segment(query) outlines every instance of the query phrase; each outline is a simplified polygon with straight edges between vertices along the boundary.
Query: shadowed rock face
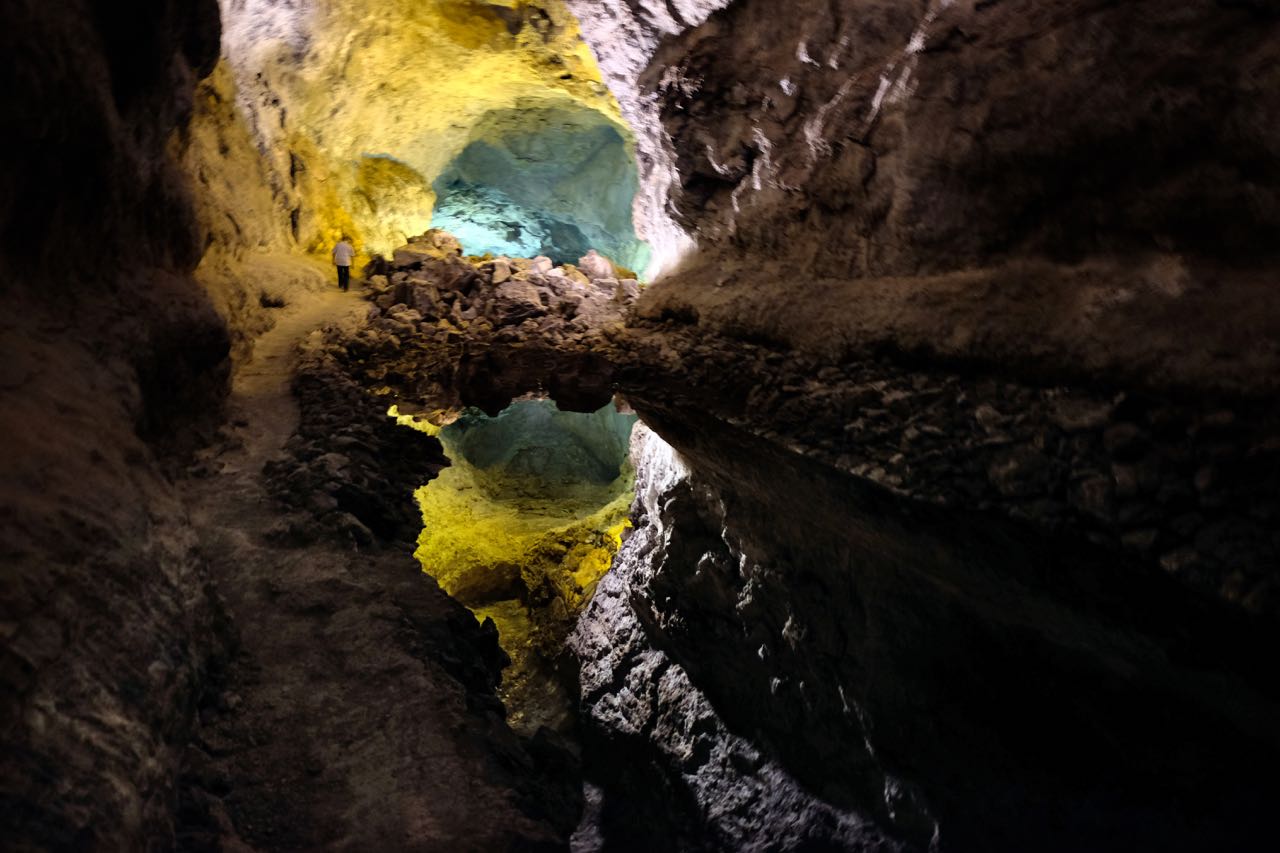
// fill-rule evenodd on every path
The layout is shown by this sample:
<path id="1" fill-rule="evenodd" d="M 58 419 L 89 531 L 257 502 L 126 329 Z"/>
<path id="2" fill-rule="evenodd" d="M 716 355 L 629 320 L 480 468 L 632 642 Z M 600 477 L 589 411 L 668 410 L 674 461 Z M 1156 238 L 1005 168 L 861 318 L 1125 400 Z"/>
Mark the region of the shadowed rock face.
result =
<path id="1" fill-rule="evenodd" d="M 513 313 L 496 265 L 431 260 L 427 242 L 405 246 L 378 319 L 354 341 L 335 345 L 350 369 L 410 400 L 471 399 L 498 408 L 524 388 L 581 374 L 582 403 L 616 383 L 652 428 L 679 450 L 678 463 L 656 438 L 632 452 L 640 468 L 633 534 L 570 641 L 581 663 L 586 769 L 593 788 L 583 850 L 641 844 L 671 849 L 929 849 L 955 850 L 1204 849 L 1221 838 L 1242 849 L 1265 849 L 1267 801 L 1276 792 L 1255 761 L 1280 749 L 1267 651 L 1275 645 L 1272 543 L 1252 516 L 1267 512 L 1274 426 L 1265 408 L 1208 409 L 1209 401 L 1098 397 L 1083 389 L 1023 386 L 992 376 L 950 375 L 925 362 L 906 368 L 883 358 L 828 365 L 760 343 L 728 342 L 674 322 L 581 330 L 561 316 L 564 282 L 524 270 L 513 281 L 528 286 L 524 310 Z M 1248 577 L 1249 596 L 1216 586 L 1222 577 L 1152 557 L 1151 548 L 1218 513 L 1233 518 L 1218 529 L 1254 532 L 1203 555 Z M 1133 522 L 1156 526 L 1145 546 L 1129 550 L 1112 530 Z M 456 312 L 474 335 L 464 346 L 439 316 Z M 1198 475 L 1210 457 L 1223 464 L 1221 482 Z M 1187 587 L 1207 588 L 1232 602 L 1231 607 Z M 598 282 L 568 292 L 598 295 Z"/>
<path id="2" fill-rule="evenodd" d="M 1271 80 L 1276 8 L 1272 3 L 1131 3 L 1049 2 L 803 2 L 781 17 L 767 1 L 699 2 L 681 10 L 619 1 L 577 6 L 586 36 L 640 136 L 673 157 L 663 176 L 646 173 L 646 189 L 666 193 L 684 230 L 707 243 L 782 248 L 792 261 L 814 263 L 821 275 L 898 275 L 963 268 L 1020 253 L 1072 259 L 1101 251 L 1159 248 L 1234 255 L 1257 253 L 1277 217 L 1274 143 L 1263 130 L 1276 118 Z"/>
<path id="3" fill-rule="evenodd" d="M 325 739 L 343 776 L 323 787 L 305 761 L 313 728 L 294 722 L 295 701 L 253 707 L 218 696 L 229 667 L 242 689 L 262 677 L 253 660 L 237 671 L 234 636 L 254 623 L 227 625 L 207 557 L 221 557 L 222 578 L 244 578 L 235 550 L 216 544 L 220 534 L 247 546 L 255 536 L 237 525 L 201 542 L 173 476 L 186 466 L 183 451 L 209 442 L 225 398 L 234 321 L 243 344 L 259 322 L 240 300 L 277 272 L 263 266 L 209 299 L 193 273 L 207 246 L 229 253 L 291 247 L 280 197 L 254 182 L 272 171 L 253 162 L 246 134 L 218 125 L 226 75 L 201 90 L 204 125 L 187 133 L 197 79 L 213 70 L 220 36 L 214 2 L 7 3 L 1 38 L 7 117 L 0 157 L 0 503 L 0 835 L 7 850 L 170 849 L 239 840 L 225 810 L 200 816 L 200 807 L 230 793 L 231 814 L 253 844 L 317 846 L 355 837 L 350 825 L 392 847 L 403 843 L 410 823 L 430 824 L 437 837 L 503 845 L 553 845 L 572 827 L 576 795 L 570 774 L 563 804 L 541 806 L 543 786 L 531 780 L 521 792 L 505 781 L 539 763 L 512 736 L 493 691 L 502 657 L 491 635 L 420 576 L 406 547 L 379 552 L 375 573 L 348 549 L 377 547 L 353 512 L 369 514 L 379 535 L 394 536 L 411 488 L 377 470 L 370 453 L 354 453 L 347 473 L 372 475 L 357 482 L 322 481 L 341 493 L 347 518 L 336 549 L 371 593 L 357 603 L 343 583 L 324 585 L 304 550 L 296 550 L 298 587 L 285 594 L 316 625 L 351 604 L 383 627 L 378 641 L 357 618 L 349 638 L 314 645 L 322 629 L 299 633 L 357 710 L 361 726 L 346 726 L 327 708 L 312 712 L 343 735 Z M 457 813 L 432 821 L 443 807 L 405 774 L 351 742 L 357 730 L 442 787 L 453 782 L 425 743 L 421 719 L 429 714 L 469 770 L 468 805 L 492 820 L 495 803 L 512 817 L 476 834 Z M 311 375 L 312 405 L 339 421 L 325 438 L 395 448 L 375 428 L 397 431 L 377 410 L 366 424 L 365 394 Z M 431 711 L 398 706 L 408 738 L 402 741 L 371 710 L 387 705 L 363 692 L 409 693 Z M 380 784 L 362 786 L 375 820 L 353 807 L 347 779 L 372 774 L 407 794 L 398 804 Z M 333 666 L 337 650 L 365 643 L 373 666 L 360 678 Z M 383 643 L 427 681 L 411 685 L 377 644 Z M 301 679 L 306 667 L 278 646 L 267 651 Z M 452 703 L 465 734 L 443 722 L 437 699 Z M 262 525 L 283 510 L 264 501 L 249 510 Z M 219 208 L 240 201 L 247 207 L 236 221 Z M 182 154 L 202 175 L 186 176 L 175 158 Z M 193 729 L 206 722 L 202 747 L 191 746 Z M 423 464 L 421 447 L 397 457 Z M 276 744 L 283 760 L 254 752 Z M 270 555 L 256 568 L 278 570 Z M 193 206 L 191 176 L 202 198 Z M 210 713 L 225 725 L 214 733 Z"/>
<path id="4" fill-rule="evenodd" d="M 12 126 L 6 134 L 4 158 L 13 165 L 0 180 L 0 244 L 7 262 L 18 267 L 5 276 L 4 286 L 14 286 L 13 272 L 53 264 L 101 283 L 115 279 L 101 270 L 103 258 L 129 258 L 136 266 L 190 267 L 198 258 L 184 180 L 164 150 L 169 133 L 190 114 L 194 81 L 210 72 L 217 57 L 219 26 L 215 2 L 173 3 L 140 0 L 123 8 L 79 0 L 53 7 L 23 0 L 8 4 L 3 45 L 8 58 L 0 81 L 11 95 Z M 77 180 L 67 180 L 68 166 L 74 166 Z"/>
<path id="5" fill-rule="evenodd" d="M 661 48 L 643 83 L 660 98 L 663 127 L 670 135 L 681 188 L 673 197 L 682 223 L 702 240 L 749 251 L 756 245 L 785 247 L 792 260 L 821 276 L 899 276 L 964 269 L 1022 254 L 1072 260 L 1100 253 L 1163 250 L 1243 259 L 1271 249 L 1263 238 L 1280 220 L 1276 176 L 1262 164 L 1276 160 L 1275 141 L 1264 131 L 1276 118 L 1274 17 L 1245 5 L 1059 2 L 867 2 L 807 3 L 780 19 L 770 3 L 740 2 Z M 770 60 L 743 72 L 764 49 Z"/>
<path id="6" fill-rule="evenodd" d="M 176 763 L 188 736 L 191 716 L 220 643 L 214 608 L 182 505 L 158 458 L 159 448 L 183 445 L 201 419 L 215 414 L 226 373 L 227 331 L 189 276 L 200 252 L 184 178 L 171 158 L 166 141 L 189 114 L 195 79 L 213 68 L 219 39 L 215 3 L 142 0 L 128 4 L 15 2 L 7 4 L 0 35 L 7 120 L 0 160 L 0 357 L 6 375 L 0 386 L 0 545 L 4 566 L 0 598 L 3 645 L 0 670 L 0 816 L 6 845 L 15 849 L 133 849 L 172 845 Z"/>
<path id="7" fill-rule="evenodd" d="M 1277 17 L 1275 4 L 1031 2 L 803 2 L 781 17 L 771 2 L 702 3 L 674 19 L 651 4 L 609 2 L 600 13 L 581 8 L 585 33 L 635 127 L 641 152 L 660 151 L 642 165 L 641 235 L 677 222 L 682 235 L 654 242 L 657 254 L 683 257 L 681 273 L 646 294 L 644 312 L 700 317 L 704 328 L 780 341 L 832 360 L 889 347 L 933 357 L 1072 374 L 1074 378 L 1269 393 L 1276 370 L 1277 309 L 1268 284 L 1272 234 L 1280 217 L 1275 148 Z M 617 35 L 636 32 L 649 36 L 635 43 Z"/>
<path id="8" fill-rule="evenodd" d="M 1107 552 L 973 514 L 923 507 L 749 436 L 688 406 L 632 393 L 642 417 L 678 448 L 678 457 L 652 437 L 638 448 L 636 529 L 570 642 L 582 661 L 583 709 L 589 723 L 588 774 L 602 784 L 602 850 L 636 830 L 628 816 L 644 812 L 647 843 L 684 849 L 830 849 L 1010 851 L 1265 849 L 1276 783 L 1264 770 L 1280 747 L 1275 724 L 1279 699 L 1267 657 L 1277 638 L 1274 623 L 1263 626 L 1189 594 L 1163 573 L 1118 564 Z M 622 767 L 604 756 L 630 755 Z"/>
<path id="9" fill-rule="evenodd" d="M 1259 651 L 1273 645 L 1276 550 L 1266 493 L 1273 491 L 1280 303 L 1271 289 L 1277 204 L 1275 3 L 803 2 L 779 16 L 777 4 L 745 0 L 729 3 L 579 3 L 585 33 L 638 136 L 642 177 L 640 234 L 665 234 L 654 250 L 683 263 L 640 296 L 620 375 L 643 419 L 681 452 L 690 477 L 636 508 L 637 533 L 579 629 L 586 709 L 602 742 L 633 756 L 635 771 L 620 787 L 655 791 L 646 811 L 656 842 L 703 848 L 814 843 L 783 817 L 827 811 L 818 843 L 875 849 L 881 832 L 912 846 L 960 850 L 1266 847 L 1253 754 L 1275 754 L 1274 696 Z M 606 782 L 598 814 L 617 839 L 626 821 Z M 797 780 L 813 800 L 768 797 L 779 771 Z M 1201 496 L 1197 484 L 1241 496 Z"/>

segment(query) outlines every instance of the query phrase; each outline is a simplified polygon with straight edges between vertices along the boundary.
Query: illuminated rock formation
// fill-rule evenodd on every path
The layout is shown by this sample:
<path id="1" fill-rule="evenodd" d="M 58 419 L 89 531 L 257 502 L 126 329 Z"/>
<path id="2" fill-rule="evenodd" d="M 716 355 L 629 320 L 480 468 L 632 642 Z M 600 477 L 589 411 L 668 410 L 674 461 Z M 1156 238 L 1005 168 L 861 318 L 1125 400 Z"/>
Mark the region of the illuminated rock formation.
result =
<path id="1" fill-rule="evenodd" d="M 343 230 L 351 232 L 362 250 L 384 253 L 429 226 L 439 187 L 432 187 L 454 165 L 447 182 L 459 181 L 506 195 L 488 197 L 508 221 L 526 222 L 536 235 L 536 219 L 579 229 L 587 240 L 637 261 L 630 220 L 629 132 L 579 35 L 576 21 L 560 1 L 480 3 L 457 0 L 405 0 L 373 6 L 319 1 L 287 5 L 252 0 L 242 3 L 224 2 L 224 52 L 239 87 L 239 102 L 272 169 L 288 177 L 296 199 L 295 230 L 304 248 L 321 251 Z M 452 226 L 470 216 L 481 227 L 487 216 L 475 194 L 469 199 L 455 197 L 448 217 Z M 476 172 L 495 163 L 478 161 L 486 152 L 498 154 L 498 172 Z M 534 153 L 529 169 L 515 169 L 512 158 Z"/>
<path id="2" fill-rule="evenodd" d="M 490 113 L 472 130 L 474 139 L 435 182 L 438 205 L 434 226 L 455 233 L 470 254 L 490 253 L 515 257 L 549 256 L 557 263 L 571 263 L 595 247 L 628 268 L 643 269 L 648 262 L 647 249 L 636 240 L 632 225 L 632 205 L 637 185 L 635 162 L 615 122 L 598 111 L 547 109 L 528 104 L 513 110 Z"/>
<path id="3" fill-rule="evenodd" d="M 660 119 L 659 102 L 651 95 L 644 80 L 652 67 L 659 74 L 658 50 L 663 41 L 704 23 L 712 13 L 730 4 L 729 0 L 566 0 L 566 5 L 579 17 L 585 38 L 591 46 L 609 88 L 618 99 L 623 116 L 635 132 L 642 186 L 636 203 L 636 228 L 642 239 L 647 240 L 654 254 L 650 274 L 673 269 L 696 245 L 685 224 L 679 224 L 671 216 L 670 198 L 679 196 L 681 178 L 674 166 L 675 154 Z M 765 42 L 774 42 L 771 34 Z"/>
<path id="4" fill-rule="evenodd" d="M 510 599 L 547 606 L 556 598 L 561 616 L 578 611 L 609 564 L 629 502 L 630 477 L 625 450 L 634 416 L 618 415 L 611 406 L 589 415 L 558 411 L 550 400 L 517 402 L 495 418 L 467 412 L 447 426 L 430 430 L 440 438 L 452 465 L 416 494 L 425 522 L 417 554 L 426 569 L 457 599 L 474 606 Z M 590 539 L 598 540 L 595 551 L 578 549 Z"/>
<path id="5" fill-rule="evenodd" d="M 565 698 L 557 709 L 547 695 L 555 690 L 546 675 L 575 619 L 611 565 L 627 521 L 634 479 L 626 451 L 635 416 L 618 414 L 612 404 L 590 415 L 558 411 L 552 401 L 518 401 L 494 419 L 468 412 L 444 428 L 430 430 L 439 436 L 452 465 L 416 493 L 424 524 L 416 555 L 425 571 L 481 619 L 491 618 L 497 623 L 503 648 L 514 662 L 503 675 L 513 723 L 532 731 L 541 723 L 561 723 L 570 706 Z"/>

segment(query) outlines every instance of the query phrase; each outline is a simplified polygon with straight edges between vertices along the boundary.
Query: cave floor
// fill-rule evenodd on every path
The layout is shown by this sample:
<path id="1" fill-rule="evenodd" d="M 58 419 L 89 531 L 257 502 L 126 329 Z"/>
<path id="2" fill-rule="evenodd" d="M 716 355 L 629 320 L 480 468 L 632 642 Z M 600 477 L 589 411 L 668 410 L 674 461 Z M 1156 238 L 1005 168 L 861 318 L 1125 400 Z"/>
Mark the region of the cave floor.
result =
<path id="1" fill-rule="evenodd" d="M 238 643 L 227 671 L 225 690 L 212 709 L 201 711 L 201 726 L 186 759 L 187 809 L 199 813 L 182 846 L 187 849 L 505 849 L 514 841 L 545 840 L 545 829 L 519 812 L 509 780 L 493 767 L 493 740 L 509 737 L 498 713 L 475 714 L 475 695 L 440 663 L 449 652 L 431 648 L 429 624 L 444 624 L 458 607 L 423 576 L 409 552 L 344 550 L 339 544 L 282 545 L 277 534 L 282 515 L 269 497 L 262 470 L 299 425 L 299 410 L 290 390 L 298 343 L 321 325 L 359 322 L 368 305 L 356 293 L 299 294 L 235 377 L 229 408 L 230 439 L 204 453 L 208 475 L 185 482 L 192 517 L 202 549 Z"/>

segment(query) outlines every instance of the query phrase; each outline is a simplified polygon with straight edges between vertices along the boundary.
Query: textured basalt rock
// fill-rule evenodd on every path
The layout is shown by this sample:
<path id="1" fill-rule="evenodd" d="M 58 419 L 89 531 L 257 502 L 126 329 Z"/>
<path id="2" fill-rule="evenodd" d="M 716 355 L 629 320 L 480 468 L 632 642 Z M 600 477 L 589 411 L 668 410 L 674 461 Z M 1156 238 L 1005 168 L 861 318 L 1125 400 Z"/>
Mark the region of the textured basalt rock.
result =
<path id="1" fill-rule="evenodd" d="M 1277 412 L 1271 403 L 1222 395 L 1202 398 L 1016 381 L 998 374 L 940 370 L 917 360 L 902 363 L 888 355 L 835 365 L 763 345 L 719 340 L 677 323 L 653 327 L 647 339 L 635 325 L 629 331 L 641 354 L 623 358 L 615 375 L 622 386 L 655 387 L 652 364 L 662 363 L 670 382 L 714 390 L 700 396 L 703 409 L 756 435 L 915 500 L 959 510 L 973 509 L 1018 520 L 1049 535 L 1071 535 L 1115 552 L 1117 559 L 1156 564 L 1192 587 L 1255 612 L 1277 615 L 1278 544 L 1272 531 L 1277 508 L 1271 496 L 1277 477 Z"/>
<path id="2" fill-rule="evenodd" d="M 1266 647 L 1275 617 L 1275 385 L 1280 308 L 1271 290 L 1276 202 L 1275 4 L 1027 2 L 804 2 L 780 16 L 774 2 L 578 4 L 586 35 L 638 136 L 642 178 L 639 228 L 675 272 L 642 293 L 613 372 L 647 422 L 684 453 L 696 486 L 637 507 L 636 545 L 581 627 L 586 709 L 604 743 L 630 743 L 665 807 L 682 802 L 712 834 L 741 831 L 699 769 L 715 747 L 687 748 L 694 714 L 673 711 L 704 696 L 722 726 L 748 739 L 821 799 L 856 810 L 908 844 L 965 850 L 1266 847 L 1248 781 L 1219 797 L 1218 780 L 1248 776 L 1249 751 L 1275 752 L 1275 731 L 1241 722 L 1240 709 L 1274 705 L 1261 659 L 1229 650 Z M 1205 704 L 1203 673 L 1245 673 L 1245 692 Z M 689 846 L 726 847 L 678 822 L 665 837 Z M 669 659 L 682 668 L 687 686 L 651 688 Z M 844 722 L 824 727 L 824 703 Z M 625 637 L 618 656 L 601 639 Z"/>
<path id="3" fill-rule="evenodd" d="M 633 830 L 622 808 L 656 816 L 643 824 L 652 844 L 687 849 L 883 849 L 1000 850 L 1265 849 L 1269 832 L 1263 804 L 1276 794 L 1257 757 L 1280 750 L 1273 720 L 1278 700 L 1266 655 L 1276 630 L 1189 594 L 1161 572 L 1122 569 L 1108 553 L 962 511 L 925 508 L 700 414 L 690 404 L 631 395 L 643 417 L 679 448 L 679 459 L 650 447 L 637 457 L 640 483 L 634 533 L 577 629 L 572 647 L 581 656 L 584 712 L 599 753 L 632 756 L 620 778 L 607 761 L 587 762 L 604 790 L 599 820 L 606 850 Z"/>
<path id="4" fill-rule="evenodd" d="M 689 671 L 655 642 L 649 627 L 656 578 L 665 571 L 669 547 L 682 547 L 688 536 L 715 537 L 704 526 L 686 468 L 667 445 L 642 426 L 633 438 L 632 456 L 639 473 L 633 519 L 636 528 L 569 642 L 580 663 L 582 713 L 585 719 L 586 770 L 593 797 L 586 823 L 575 840 L 574 849 L 784 850 L 823 849 L 892 851 L 905 847 L 855 809 L 835 807 L 814 795 L 752 741 L 751 731 L 730 730 L 704 692 L 691 680 Z"/>
<path id="5" fill-rule="evenodd" d="M 589 0 L 565 0 L 567 6 L 578 16 L 584 37 L 592 49 L 606 83 L 617 99 L 623 116 L 635 133 L 641 186 L 635 205 L 637 234 L 649 243 L 654 253 L 651 270 L 654 275 L 671 269 L 694 245 L 688 233 L 670 217 L 668 198 L 678 187 L 680 179 L 674 168 L 675 154 L 660 119 L 659 104 L 640 82 L 647 68 L 657 63 L 656 54 L 664 41 L 702 23 L 714 12 L 730 4 L 731 0 Z"/>
<path id="6" fill-rule="evenodd" d="M 0 154 L 0 291 L 3 358 L 0 545 L 5 567 L 0 593 L 3 668 L 0 707 L 0 821 L 6 846 L 16 849 L 134 849 L 172 844 L 176 767 L 205 678 L 220 652 L 219 619 L 179 496 L 165 476 L 165 449 L 186 445 L 207 416 L 216 413 L 227 373 L 228 333 L 189 275 L 199 258 L 199 243 L 184 179 L 167 146 L 171 132 L 189 116 L 195 79 L 211 70 L 217 57 L 218 13 L 214 3 L 144 1 L 121 7 L 88 2 L 7 4 L 0 36 L 8 119 Z"/>
<path id="7" fill-rule="evenodd" d="M 304 292 L 328 284 L 329 272 L 297 255 L 297 222 L 302 204 L 294 176 L 277 172 L 271 161 L 263 157 L 242 114 L 236 108 L 236 85 L 226 62 L 221 60 L 213 73 L 196 86 L 192 118 L 176 137 L 183 167 L 189 177 L 202 253 L 195 276 L 232 334 L 233 359 L 238 363 L 248 360 L 254 338 L 273 325 L 272 308 L 284 306 Z"/>
<path id="8" fill-rule="evenodd" d="M 508 728 L 492 689 L 503 659 L 492 633 L 423 579 L 407 550 L 359 554 L 413 512 L 409 488 L 384 475 L 359 448 L 365 422 L 356 410 L 326 435 L 352 464 L 337 467 L 340 517 L 324 516 L 324 529 L 263 500 L 244 517 L 198 531 L 173 479 L 191 449 L 211 440 L 224 401 L 232 351 L 242 356 L 283 282 L 315 276 L 313 266 L 269 255 L 293 247 L 288 193 L 273 185 L 280 171 L 256 162 L 246 130 L 229 122 L 226 73 L 200 88 L 197 123 L 189 126 L 198 79 L 214 70 L 219 38 L 215 3 L 9 3 L 1 36 L 9 120 L 0 154 L 1 435 L 0 545 L 5 567 L 0 593 L 0 834 L 11 849 L 192 849 L 326 845 L 360 837 L 386 849 L 470 838 L 476 849 L 559 847 L 578 811 L 571 756 L 546 738 L 522 742 Z M 218 601 L 265 598 L 260 621 L 287 614 L 307 655 L 276 647 L 245 663 L 254 624 L 229 624 Z M 446 825 L 436 819 L 443 806 L 422 794 L 433 785 L 463 794 L 438 761 L 445 753 L 477 775 Z M 378 415 L 390 436 L 371 435 L 370 452 L 391 449 L 408 465 L 436 460 Z M 236 559 L 260 545 L 255 524 L 276 532 L 277 553 L 247 568 Z M 349 401 L 346 387 L 326 387 L 310 396 L 332 414 Z M 210 578 L 248 577 L 262 571 L 242 588 L 213 590 Z M 307 477 L 314 433 L 296 443 Z M 277 682 L 254 683 L 254 665 L 283 674 Z M 324 690 L 295 682 L 323 669 Z M 336 647 L 352 669 L 333 668 Z M 323 730 L 324 750 L 308 741 Z"/>
<path id="9" fill-rule="evenodd" d="M 571 265 L 553 268 L 528 259 L 465 259 L 453 237 L 433 230 L 395 251 L 392 261 L 374 265 L 385 274 L 370 276 L 371 322 L 353 338 L 333 341 L 342 351 L 340 358 L 362 386 L 385 389 L 390 404 L 393 400 L 447 409 L 473 406 L 495 416 L 515 398 L 531 390 L 542 390 L 566 411 L 594 412 L 611 399 L 614 364 L 612 337 L 622 333 L 624 312 L 640 293 L 634 279 L 589 278 Z"/>
<path id="10" fill-rule="evenodd" d="M 294 384 L 302 415 L 299 429 L 287 442 L 281 457 L 268 463 L 264 471 L 277 498 L 300 514 L 280 527 L 281 537 L 305 541 L 328 535 L 366 547 L 380 540 L 407 542 L 415 540 L 421 524 L 410 497 L 414 490 L 448 464 L 436 440 L 398 428 L 363 388 L 348 376 L 329 349 L 318 343 L 308 348 L 300 364 Z"/>
<path id="11" fill-rule="evenodd" d="M 650 289 L 643 302 L 647 314 L 697 315 L 705 328 L 778 341 L 833 361 L 890 348 L 927 357 L 1090 379 L 1262 394 L 1274 389 L 1278 312 L 1268 286 L 1269 242 L 1278 214 L 1273 133 L 1276 13 L 1270 4 L 1025 2 L 805 2 L 780 18 L 773 3 L 742 0 L 731 4 L 700 4 L 679 20 L 643 4 L 615 2 L 585 19 L 584 33 L 621 100 L 636 126 L 641 151 L 666 150 L 670 165 L 643 170 L 641 233 L 669 212 L 698 246 L 681 248 L 681 274 Z"/>
<path id="12" fill-rule="evenodd" d="M 430 452 L 405 446 L 365 393 L 497 410 L 539 383 L 567 407 L 597 409 L 622 381 L 649 422 L 682 453 L 690 476 L 657 483 L 635 510 L 640 528 L 579 632 L 590 743 L 628 759 L 623 776 L 596 762 L 595 824 L 602 844 L 685 848 L 1266 849 L 1279 715 L 1268 651 L 1276 646 L 1276 391 L 1280 314 L 1272 288 L 1277 201 L 1275 2 L 797 1 L 783 13 L 768 0 L 569 0 L 638 139 L 641 231 L 677 276 L 644 292 L 629 330 L 620 322 L 635 287 L 499 259 L 474 264 L 440 241 L 411 245 L 375 284 L 370 326 L 357 336 L 322 342 L 328 364 L 299 383 L 317 418 L 273 471 L 297 511 L 276 533 L 344 551 L 323 595 L 297 559 L 302 620 L 376 618 L 397 665 L 446 690 L 477 766 L 497 774 L 519 831 L 484 841 L 558 844 L 575 797 L 540 797 L 530 768 L 563 752 L 509 738 L 491 696 L 493 639 L 440 596 L 398 585 L 390 557 L 353 583 L 350 550 L 400 536 L 413 522 L 378 457 L 430 468 Z M 18 848 L 171 846 L 177 761 L 202 693 L 210 738 L 188 755 L 187 806 L 216 824 L 227 764 L 245 771 L 227 806 L 257 845 L 306 816 L 279 787 L 252 795 L 286 752 L 256 751 L 270 726 L 207 692 L 225 637 L 181 503 L 162 473 L 217 405 L 230 353 L 266 322 L 235 265 L 262 249 L 314 248 L 354 224 L 388 248 L 422 225 L 432 183 L 485 114 L 526 104 L 614 113 L 559 4 L 236 4 L 228 66 L 202 89 L 193 132 L 182 138 L 197 79 L 213 70 L 219 40 L 213 3 L 18 3 L 0 35 L 10 122 L 0 152 L 3 470 L 3 814 L 6 842 Z M 464 71 L 458 110 L 421 82 L 445 68 Z M 366 787 L 356 817 L 392 812 Z M 473 61 L 489 53 L 519 60 L 497 75 Z M 390 729 L 416 746 L 411 713 Z M 191 278 L 203 255 L 211 300 Z M 306 766 L 287 768 L 293 787 L 307 789 Z M 412 82 L 381 90 L 389 66 Z M 371 668 L 390 696 L 397 671 Z M 433 133 L 405 118 L 430 109 Z M 342 641 L 373 637 L 343 622 Z M 193 207 L 182 168 L 200 179 Z"/>

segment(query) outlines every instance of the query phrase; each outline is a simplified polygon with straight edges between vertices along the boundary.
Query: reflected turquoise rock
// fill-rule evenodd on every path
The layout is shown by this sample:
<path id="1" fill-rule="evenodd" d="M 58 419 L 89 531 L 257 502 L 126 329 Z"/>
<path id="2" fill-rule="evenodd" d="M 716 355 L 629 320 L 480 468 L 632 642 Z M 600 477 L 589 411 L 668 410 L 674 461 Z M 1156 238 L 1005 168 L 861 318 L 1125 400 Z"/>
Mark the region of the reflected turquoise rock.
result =
<path id="1" fill-rule="evenodd" d="M 637 419 L 636 415 L 619 413 L 611 402 L 593 414 L 560 411 L 553 400 L 518 400 L 497 416 L 490 417 L 477 410 L 468 410 L 456 421 L 442 430 L 440 436 L 450 458 L 525 485 L 536 484 L 548 498 L 559 496 L 565 491 L 572 492 L 580 486 L 599 486 L 615 482 L 627 464 L 630 436 Z"/>
<path id="2" fill-rule="evenodd" d="M 531 257 L 544 253 L 558 263 L 574 263 L 592 247 L 627 268 L 642 269 L 648 261 L 649 248 L 636 237 L 632 221 L 632 203 L 638 186 L 636 166 L 627 142 L 612 123 L 599 112 L 578 108 L 534 107 L 491 112 L 476 125 L 472 141 L 432 185 L 438 198 L 432 225 L 457 235 L 468 253 Z"/>

